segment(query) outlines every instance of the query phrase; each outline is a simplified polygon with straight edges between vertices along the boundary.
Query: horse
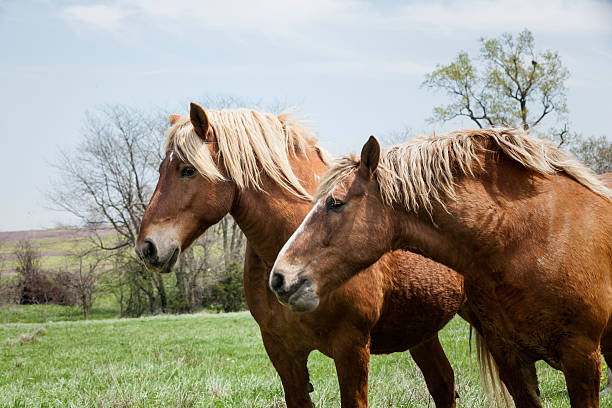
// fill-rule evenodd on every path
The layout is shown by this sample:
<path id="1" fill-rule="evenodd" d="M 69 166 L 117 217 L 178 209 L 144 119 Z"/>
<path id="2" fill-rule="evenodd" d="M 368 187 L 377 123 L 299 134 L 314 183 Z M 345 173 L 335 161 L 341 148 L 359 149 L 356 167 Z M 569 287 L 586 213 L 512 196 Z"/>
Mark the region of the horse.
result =
<path id="1" fill-rule="evenodd" d="M 300 305 L 291 310 L 278 303 L 291 301 L 281 295 L 277 296 L 268 287 L 268 277 L 277 254 L 311 208 L 311 198 L 329 161 L 309 129 L 286 115 L 274 115 L 249 109 L 206 111 L 192 102 L 188 118 L 172 114 L 165 144 L 165 157 L 159 168 L 159 180 L 142 219 L 136 249 L 148 266 L 164 272 L 169 271 L 183 251 L 208 228 L 230 213 L 247 238 L 244 272 L 244 289 L 249 310 L 259 326 L 265 349 L 282 382 L 287 408 L 313 407 L 306 359 L 312 350 L 317 350 L 334 360 L 338 377 L 342 407 L 368 407 L 368 374 L 370 354 L 389 353 L 408 350 L 422 372 L 431 395 L 437 407 L 455 407 L 456 396 L 453 371 L 439 342 L 437 333 L 457 312 L 464 300 L 463 280 L 457 273 L 419 255 L 400 250 L 383 256 L 380 261 L 348 280 L 323 298 L 317 312 L 299 313 Z"/>
<path id="2" fill-rule="evenodd" d="M 378 141 L 372 136 L 363 147 L 360 158 L 345 157 L 336 162 L 324 177 L 315 196 L 316 204 L 280 252 L 270 276 L 269 286 L 274 289 L 274 282 L 282 279 L 291 303 L 300 303 L 304 310 L 315 310 L 323 296 L 390 250 L 408 247 L 463 274 L 467 300 L 479 323 L 477 327 L 499 368 L 499 375 L 518 407 L 541 407 L 534 361 L 543 360 L 564 373 L 572 407 L 595 407 L 599 406 L 600 348 L 609 363 L 612 352 L 612 193 L 592 171 L 548 142 L 536 139 L 518 129 L 482 129 L 416 138 L 381 152 Z"/>

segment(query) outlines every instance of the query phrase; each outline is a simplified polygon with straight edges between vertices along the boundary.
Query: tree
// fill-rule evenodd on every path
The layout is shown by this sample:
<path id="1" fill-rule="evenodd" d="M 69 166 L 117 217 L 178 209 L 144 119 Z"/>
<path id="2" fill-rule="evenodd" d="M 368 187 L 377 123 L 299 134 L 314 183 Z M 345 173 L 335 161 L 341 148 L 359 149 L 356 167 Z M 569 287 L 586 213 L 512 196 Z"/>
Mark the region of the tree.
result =
<path id="1" fill-rule="evenodd" d="M 592 168 L 597 173 L 605 173 L 612 172 L 612 142 L 605 136 L 596 137 L 592 136 L 587 138 L 582 138 L 578 135 L 570 145 L 569 150 L 580 160 Z"/>
<path id="2" fill-rule="evenodd" d="M 447 105 L 435 107 L 430 122 L 440 121 L 445 122 L 458 117 L 466 117 L 473 121 L 479 128 L 499 126 L 521 127 L 526 130 L 538 125 L 552 114 L 556 115 L 558 120 L 564 119 L 567 112 L 565 89 L 565 81 L 570 73 L 563 65 L 557 52 L 551 51 L 536 52 L 534 38 L 530 30 L 525 30 L 514 37 L 507 32 L 496 39 L 481 38 L 480 56 L 474 62 L 466 52 L 459 53 L 455 60 L 447 65 L 438 65 L 434 71 L 426 76 L 422 86 L 432 89 L 445 91 L 452 101 Z"/>
<path id="3" fill-rule="evenodd" d="M 103 249 L 114 249 L 127 246 L 134 247 L 140 223 L 157 176 L 156 170 L 162 159 L 160 148 L 168 117 L 161 114 L 146 114 L 139 110 L 122 106 L 107 106 L 100 110 L 87 114 L 83 134 L 83 140 L 75 150 L 61 152 L 59 161 L 56 166 L 60 174 L 61 180 L 49 194 L 49 198 L 56 207 L 74 215 L 85 225 L 94 229 L 103 226 L 111 225 L 118 234 L 119 240 L 111 245 L 98 236 L 98 246 Z"/>
<path id="4" fill-rule="evenodd" d="M 157 167 L 163 158 L 160 148 L 164 130 L 167 124 L 167 115 L 160 112 L 147 114 L 140 110 L 119 105 L 105 107 L 98 111 L 87 114 L 81 143 L 73 151 L 62 151 L 56 167 L 62 177 L 48 197 L 57 208 L 72 213 L 86 226 L 96 233 L 100 227 L 111 226 L 117 232 L 116 241 L 112 242 L 95 233 L 95 243 L 100 249 L 115 250 L 134 247 L 142 217 L 157 178 Z M 163 279 L 158 274 L 152 273 L 142 266 L 134 268 L 139 263 L 130 249 L 125 260 L 131 264 L 130 271 L 135 274 L 133 278 L 147 283 L 133 288 L 146 288 L 151 311 L 155 310 L 158 298 L 163 312 L 166 308 L 166 291 Z M 157 297 L 152 289 L 156 289 Z"/>
<path id="5" fill-rule="evenodd" d="M 584 138 L 578 133 L 571 131 L 568 127 L 565 83 L 570 73 L 563 65 L 559 53 L 549 50 L 536 53 L 534 37 L 529 30 L 524 30 L 515 37 L 507 32 L 496 39 L 480 38 L 481 47 L 479 56 L 473 60 L 466 52 L 460 52 L 452 63 L 438 66 L 434 71 L 426 75 L 422 85 L 430 89 L 444 91 L 451 99 L 450 104 L 434 107 L 430 122 L 444 122 L 461 117 L 468 118 L 480 128 L 501 126 L 520 127 L 526 130 L 542 127 L 547 120 L 555 118 L 547 133 L 539 132 L 544 138 L 551 138 L 597 172 L 602 173 L 612 171 L 612 144 L 605 136 Z"/>
<path id="6" fill-rule="evenodd" d="M 164 313 L 169 311 L 169 280 L 160 274 L 149 271 L 133 252 L 141 220 L 158 178 L 157 170 L 164 156 L 160 149 L 164 138 L 163 134 L 168 125 L 168 114 L 162 111 L 146 113 L 141 110 L 117 105 L 105 107 L 86 116 L 81 143 L 74 149 L 62 151 L 56 166 L 61 178 L 47 195 L 56 208 L 69 212 L 77 217 L 82 224 L 94 231 L 94 241 L 98 248 L 116 253 L 113 270 L 114 278 L 104 279 L 104 283 L 117 295 L 121 311 L 131 315 L 141 315 L 147 308 L 152 315 L 159 309 Z M 180 264 L 175 270 L 178 292 L 184 298 L 195 292 L 187 285 L 196 285 L 201 274 L 198 257 L 193 257 L 190 249 L 182 255 L 190 262 Z M 220 227 L 224 234 L 223 247 L 226 269 L 230 263 L 243 253 L 244 247 L 243 235 L 232 219 L 225 219 Z M 207 99 L 206 106 L 218 108 L 230 108 L 241 105 L 240 99 L 228 97 Z M 97 233 L 102 227 L 112 227 L 116 233 L 113 238 Z M 189 305 L 198 303 L 190 300 Z M 192 276 L 191 271 L 198 272 Z"/>
<path id="7" fill-rule="evenodd" d="M 82 307 L 84 320 L 88 320 L 88 312 L 93 302 L 93 297 L 100 287 L 100 269 L 104 262 L 108 260 L 110 254 L 103 254 L 97 247 L 92 249 L 78 250 L 73 251 L 68 257 L 71 262 L 60 275 L 60 282 L 72 291 L 77 304 Z"/>

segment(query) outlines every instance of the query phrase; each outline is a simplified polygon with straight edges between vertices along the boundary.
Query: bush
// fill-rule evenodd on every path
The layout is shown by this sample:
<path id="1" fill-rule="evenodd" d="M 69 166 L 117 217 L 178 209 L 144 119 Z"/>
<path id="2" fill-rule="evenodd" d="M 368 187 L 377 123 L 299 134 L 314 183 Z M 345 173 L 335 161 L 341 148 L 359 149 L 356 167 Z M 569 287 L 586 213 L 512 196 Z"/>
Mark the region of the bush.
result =
<path id="1" fill-rule="evenodd" d="M 40 254 L 32 245 L 29 241 L 22 241 L 17 244 L 14 254 L 17 260 L 16 272 L 18 276 L 17 292 L 18 292 L 19 303 L 24 305 L 33 304 L 41 304 L 52 303 L 62 305 L 72 305 L 76 302 L 70 291 L 62 282 L 58 277 L 41 269 Z"/>
<path id="2" fill-rule="evenodd" d="M 44 304 L 51 303 L 61 305 L 73 305 L 76 303 L 73 295 L 69 289 L 58 279 L 47 272 L 40 271 L 20 280 L 19 285 L 20 299 L 19 303 L 24 305 L 33 304 Z"/>
<path id="3" fill-rule="evenodd" d="M 167 305 L 169 313 L 176 313 L 181 314 L 186 313 L 190 313 L 192 310 L 190 302 L 184 297 L 178 289 L 174 288 L 175 289 L 168 292 L 168 305 Z"/>
<path id="4" fill-rule="evenodd" d="M 217 311 L 230 312 L 245 310 L 246 306 L 245 300 L 242 268 L 238 263 L 231 262 L 228 267 L 226 276 L 211 287 L 210 296 L 204 299 L 203 306 Z"/>

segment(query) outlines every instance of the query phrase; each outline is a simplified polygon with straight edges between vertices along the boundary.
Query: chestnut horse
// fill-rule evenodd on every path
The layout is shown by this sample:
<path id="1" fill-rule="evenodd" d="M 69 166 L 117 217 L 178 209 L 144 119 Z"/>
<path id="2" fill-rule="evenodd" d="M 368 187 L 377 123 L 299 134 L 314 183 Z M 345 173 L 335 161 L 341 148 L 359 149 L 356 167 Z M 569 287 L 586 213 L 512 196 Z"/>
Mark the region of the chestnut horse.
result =
<path id="1" fill-rule="evenodd" d="M 590 170 L 550 144 L 530 137 L 522 131 L 510 129 L 482 129 L 415 139 L 388 149 L 381 156 L 379 144 L 372 136 L 362 150 L 361 159 L 345 158 L 335 164 L 321 182 L 317 196 L 317 203 L 281 251 L 270 277 L 270 283 L 282 279 L 291 302 L 299 302 L 315 308 L 321 297 L 392 249 L 412 248 L 464 275 L 467 301 L 479 322 L 478 328 L 499 367 L 499 374 L 518 407 L 541 407 L 534 362 L 542 359 L 564 373 L 572 407 L 595 407 L 599 406 L 600 343 L 604 356 L 612 358 L 612 194 Z"/>
<path id="2" fill-rule="evenodd" d="M 326 166 L 323 154 L 306 128 L 282 115 L 277 116 L 249 110 L 206 111 L 192 103 L 189 117 L 171 116 L 171 126 L 167 132 L 166 155 L 160 166 L 158 184 L 144 215 L 137 243 L 137 250 L 149 266 L 168 272 L 182 252 L 201 234 L 228 214 L 232 215 L 247 237 L 244 277 L 246 299 L 250 311 L 260 327 L 264 346 L 282 381 L 287 407 L 312 407 L 307 360 L 309 353 L 316 349 L 335 360 L 343 407 L 368 407 L 367 383 L 370 353 L 389 353 L 408 350 L 423 373 L 428 388 L 437 407 L 455 407 L 454 373 L 438 340 L 437 332 L 456 314 L 464 299 L 462 277 L 449 269 L 416 254 L 400 251 L 383 256 L 379 262 L 351 278 L 323 298 L 317 312 L 298 313 L 282 306 L 267 284 L 272 265 L 279 251 L 311 208 L 311 197 Z M 277 297 L 284 302 L 292 301 L 280 292 Z M 294 310 L 300 310 L 305 306 L 293 301 Z"/>

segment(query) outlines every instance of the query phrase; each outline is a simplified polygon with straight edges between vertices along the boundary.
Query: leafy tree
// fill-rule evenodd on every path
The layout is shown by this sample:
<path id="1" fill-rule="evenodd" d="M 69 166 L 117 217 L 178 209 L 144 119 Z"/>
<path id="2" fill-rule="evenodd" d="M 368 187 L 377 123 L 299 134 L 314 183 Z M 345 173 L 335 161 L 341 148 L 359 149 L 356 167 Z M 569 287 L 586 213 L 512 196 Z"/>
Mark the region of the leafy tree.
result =
<path id="1" fill-rule="evenodd" d="M 577 140 L 570 144 L 569 150 L 581 161 L 589 166 L 597 173 L 605 173 L 612 172 L 612 142 L 605 136 L 596 137 L 592 136 L 584 139 L 577 137 Z"/>
<path id="2" fill-rule="evenodd" d="M 474 59 L 465 52 L 460 52 L 452 63 L 437 66 L 434 71 L 426 75 L 422 86 L 445 92 L 451 99 L 450 104 L 434 107 L 430 122 L 444 122 L 461 117 L 468 118 L 480 128 L 497 126 L 520 127 L 526 130 L 542 126 L 546 119 L 555 118 L 554 125 L 564 124 L 541 133 L 543 137 L 554 139 L 562 147 L 599 173 L 612 172 L 612 144 L 605 136 L 585 138 L 578 133 L 570 130 L 567 123 L 566 89 L 565 84 L 570 72 L 564 67 L 557 52 L 549 50 L 537 52 L 533 35 L 528 29 L 514 36 L 508 32 L 494 39 L 481 38 L 480 54 Z"/>
<path id="3" fill-rule="evenodd" d="M 445 122 L 458 117 L 467 117 L 479 127 L 508 126 L 529 129 L 539 124 L 553 113 L 560 119 L 564 119 L 567 112 L 565 88 L 565 81 L 570 73 L 563 65 L 557 52 L 551 51 L 536 52 L 533 34 L 529 30 L 525 30 L 515 37 L 507 32 L 496 39 L 481 38 L 480 56 L 474 60 L 465 52 L 459 53 L 454 61 L 447 65 L 438 65 L 434 71 L 426 76 L 422 86 L 432 89 L 445 91 L 452 101 L 447 105 L 435 107 L 430 122 L 440 121 Z"/>

